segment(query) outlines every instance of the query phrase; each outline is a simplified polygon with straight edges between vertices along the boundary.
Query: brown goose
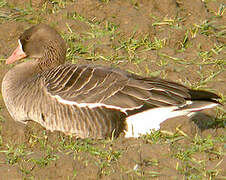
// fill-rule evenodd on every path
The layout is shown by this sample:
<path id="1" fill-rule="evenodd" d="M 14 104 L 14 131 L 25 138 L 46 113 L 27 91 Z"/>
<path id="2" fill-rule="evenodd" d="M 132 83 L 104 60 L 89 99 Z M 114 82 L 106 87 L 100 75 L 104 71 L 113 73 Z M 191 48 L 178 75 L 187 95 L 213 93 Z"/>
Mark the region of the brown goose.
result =
<path id="1" fill-rule="evenodd" d="M 47 129 L 52 131 L 56 130 L 82 138 L 90 137 L 95 138 L 103 138 L 113 135 L 117 136 L 123 131 L 126 137 L 137 137 L 141 134 L 145 134 L 152 129 L 159 129 L 160 123 L 169 118 L 184 115 L 190 115 L 198 111 L 220 105 L 216 100 L 220 98 L 215 94 L 210 92 L 189 89 L 185 86 L 158 78 L 152 77 L 143 77 L 132 74 L 116 69 L 98 66 L 65 64 L 66 47 L 63 39 L 56 31 L 47 25 L 39 24 L 25 31 L 19 38 L 19 45 L 10 57 L 6 60 L 6 64 L 10 64 L 20 59 L 27 57 L 32 58 L 32 60 L 18 64 L 11 69 L 5 76 L 2 83 L 2 93 L 7 108 L 11 115 L 15 120 L 26 124 L 29 119 L 39 123 Z"/>

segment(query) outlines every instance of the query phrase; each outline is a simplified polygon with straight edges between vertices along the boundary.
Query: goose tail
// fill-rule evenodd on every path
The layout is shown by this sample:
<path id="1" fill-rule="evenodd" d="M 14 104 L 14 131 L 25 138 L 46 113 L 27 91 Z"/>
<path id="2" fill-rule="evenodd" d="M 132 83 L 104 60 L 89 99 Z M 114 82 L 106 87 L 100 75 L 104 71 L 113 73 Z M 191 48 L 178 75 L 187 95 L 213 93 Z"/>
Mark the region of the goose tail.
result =
<path id="1" fill-rule="evenodd" d="M 147 110 L 127 117 L 126 121 L 127 125 L 127 128 L 124 133 L 125 133 L 125 137 L 139 137 L 140 135 L 144 135 L 148 133 L 152 130 L 159 130 L 160 128 L 160 124 L 166 120 L 172 118 L 180 116 L 187 116 L 189 117 L 195 114 L 196 112 L 201 111 L 205 109 L 212 108 L 222 104 L 217 101 L 220 97 L 214 93 L 200 90 L 189 90 L 189 93 L 191 97 L 190 99 L 186 99 L 186 103 L 180 106 L 171 106 L 159 107 Z"/>

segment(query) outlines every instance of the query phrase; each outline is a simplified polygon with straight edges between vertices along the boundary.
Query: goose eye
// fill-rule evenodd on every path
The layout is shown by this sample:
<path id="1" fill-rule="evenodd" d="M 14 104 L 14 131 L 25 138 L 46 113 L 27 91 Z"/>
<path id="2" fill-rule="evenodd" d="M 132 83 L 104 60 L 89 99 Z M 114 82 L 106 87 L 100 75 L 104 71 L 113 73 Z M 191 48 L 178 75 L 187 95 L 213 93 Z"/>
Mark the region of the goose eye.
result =
<path id="1" fill-rule="evenodd" d="M 25 39 L 27 41 L 31 40 L 30 39 L 30 36 L 26 36 Z"/>

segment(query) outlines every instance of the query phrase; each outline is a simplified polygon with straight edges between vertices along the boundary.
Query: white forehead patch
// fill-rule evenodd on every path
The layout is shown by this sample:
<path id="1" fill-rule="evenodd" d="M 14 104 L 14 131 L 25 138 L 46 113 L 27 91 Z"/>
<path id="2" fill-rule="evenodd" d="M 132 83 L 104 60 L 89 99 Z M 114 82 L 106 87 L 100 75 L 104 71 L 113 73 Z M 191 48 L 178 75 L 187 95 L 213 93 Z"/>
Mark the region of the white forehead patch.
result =
<path id="1" fill-rule="evenodd" d="M 23 49 L 20 39 L 18 41 L 19 46 L 21 51 L 24 52 Z"/>

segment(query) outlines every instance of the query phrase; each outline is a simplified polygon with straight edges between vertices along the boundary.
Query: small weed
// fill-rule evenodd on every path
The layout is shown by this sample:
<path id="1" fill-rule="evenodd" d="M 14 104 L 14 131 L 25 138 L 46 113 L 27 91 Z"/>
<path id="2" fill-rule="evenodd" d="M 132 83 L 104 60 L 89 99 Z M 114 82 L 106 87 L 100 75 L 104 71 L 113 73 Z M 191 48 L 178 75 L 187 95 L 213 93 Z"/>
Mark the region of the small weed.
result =
<path id="1" fill-rule="evenodd" d="M 166 40 L 164 39 L 157 39 L 155 36 L 154 41 L 155 42 L 151 42 L 149 38 L 147 36 L 141 39 L 135 39 L 134 36 L 136 34 L 134 34 L 126 40 L 120 41 L 119 42 L 120 45 L 114 49 L 116 50 L 125 49 L 128 53 L 128 54 L 132 52 L 133 53 L 140 48 L 144 49 L 141 51 L 156 50 L 163 48 L 166 42 Z"/>
<path id="2" fill-rule="evenodd" d="M 65 0 L 49 0 L 49 2 L 53 5 L 52 12 L 52 13 L 56 13 L 57 12 L 61 9 L 64 9 L 66 7 L 67 1 Z"/>
<path id="3" fill-rule="evenodd" d="M 184 59 L 171 56 L 164 53 L 158 53 L 158 54 L 161 58 L 160 62 L 157 64 L 160 66 L 164 66 L 168 64 L 169 62 L 169 60 L 171 60 L 175 63 L 180 64 L 184 64 L 188 65 L 192 63 L 188 61 L 189 60 Z"/>
<path id="4" fill-rule="evenodd" d="M 71 13 L 67 13 L 67 19 L 78 20 L 82 22 L 86 22 L 89 23 L 90 21 L 84 17 L 75 12 Z"/>
<path id="5" fill-rule="evenodd" d="M 216 25 L 216 21 L 212 20 L 206 20 L 204 21 L 200 24 L 194 24 L 194 26 L 193 31 L 197 32 L 197 31 L 201 34 L 207 36 L 224 37 L 226 33 L 225 28 L 225 26 L 223 25 Z"/>
<path id="6" fill-rule="evenodd" d="M 151 133 L 144 136 L 142 136 L 143 140 L 149 143 L 161 143 L 163 135 L 161 132 L 162 131 L 151 131 Z"/>
<path id="7" fill-rule="evenodd" d="M 214 80 L 214 78 L 222 72 L 224 71 L 222 70 L 218 70 L 220 71 L 211 71 L 207 77 L 205 76 L 204 75 L 202 72 L 198 71 L 196 72 L 198 73 L 200 77 L 200 81 L 196 82 L 198 83 L 193 84 L 191 88 L 194 89 L 200 89 L 206 87 L 206 84 Z"/>
<path id="8" fill-rule="evenodd" d="M 91 20 L 87 19 L 84 17 L 75 12 L 73 13 L 68 13 L 67 16 L 68 19 L 78 20 L 86 23 L 90 28 L 89 32 L 84 32 L 79 36 L 72 31 L 68 25 L 68 28 L 70 32 L 69 34 L 64 34 L 63 36 L 69 46 L 68 48 L 67 55 L 67 59 L 71 60 L 74 64 L 75 63 L 75 59 L 81 58 L 94 61 L 100 59 L 107 60 L 108 62 L 111 57 L 112 56 L 105 56 L 96 52 L 95 47 L 96 44 L 103 44 L 102 43 L 102 41 L 98 39 L 106 36 L 109 37 L 111 41 L 120 33 L 118 32 L 117 31 L 118 25 L 115 24 L 109 21 L 103 22 L 95 21 L 95 19 Z M 84 44 L 91 39 L 95 39 L 97 40 L 95 45 L 94 43 L 94 45 L 85 46 Z"/>
<path id="9" fill-rule="evenodd" d="M 5 118 L 0 114 L 0 122 L 1 123 L 5 122 Z M 2 107 L 0 105 L 0 113 L 2 112 Z"/>
<path id="10" fill-rule="evenodd" d="M 16 163 L 17 163 L 22 160 L 22 158 L 26 156 L 27 155 L 31 154 L 31 152 L 26 152 L 25 149 L 26 151 L 26 146 L 24 144 L 18 145 L 11 145 L 7 144 L 6 147 L 8 149 L 4 150 L 1 150 L 0 152 L 5 153 L 6 155 L 6 161 L 7 163 L 12 165 Z"/>
<path id="11" fill-rule="evenodd" d="M 1 8 L 7 5 L 7 1 L 5 0 L 1 0 L 0 3 L 0 8 Z"/>
<path id="12" fill-rule="evenodd" d="M 215 146 L 223 141 L 219 138 L 220 139 L 214 139 L 210 136 L 209 136 L 205 138 L 201 138 L 201 137 L 197 135 L 193 138 L 189 140 L 192 141 L 187 145 L 180 147 L 182 146 L 177 144 L 172 145 L 175 146 L 174 151 L 172 151 L 172 157 L 174 157 L 181 161 L 181 165 L 177 164 L 177 165 L 176 169 L 188 179 L 198 179 L 209 178 L 211 179 L 217 176 L 219 171 L 214 169 L 206 169 L 206 163 L 209 159 L 204 158 L 203 160 L 198 160 L 194 157 L 192 156 L 198 153 L 204 153 L 208 155 L 206 156 L 211 156 L 211 154 L 215 154 L 219 158 L 224 155 L 223 154 L 222 149 L 217 146 Z M 218 164 L 222 162 L 222 160 L 220 160 Z"/>
<path id="13" fill-rule="evenodd" d="M 147 50 L 157 50 L 163 48 L 166 44 L 166 39 L 158 39 L 155 37 L 154 39 L 154 43 L 153 41 L 148 49 L 147 47 Z"/>
<path id="14" fill-rule="evenodd" d="M 206 138 L 201 138 L 200 136 L 196 135 L 192 140 L 192 151 L 197 152 L 208 152 L 213 150 L 213 144 L 214 146 L 213 140 L 210 136 Z"/>
<path id="15" fill-rule="evenodd" d="M 119 26 L 109 21 L 104 22 L 106 23 L 99 22 L 101 21 L 97 21 L 94 19 L 90 20 L 80 15 L 75 12 L 74 12 L 72 13 L 67 14 L 67 18 L 69 19 L 78 20 L 84 22 L 90 27 L 91 31 L 89 32 L 84 32 L 85 36 L 85 40 L 90 39 L 101 37 L 108 35 L 112 38 L 110 39 L 114 39 L 114 37 L 117 33 L 116 32 L 118 27 Z M 103 26 L 100 24 L 104 24 Z"/>
<path id="16" fill-rule="evenodd" d="M 154 38 L 154 39 L 153 43 L 147 36 L 143 38 L 139 39 L 134 38 L 135 32 L 134 33 L 130 38 L 123 40 L 119 40 L 119 45 L 115 46 L 114 48 L 116 51 L 123 50 L 128 54 L 128 61 L 135 64 L 138 64 L 145 60 L 144 58 L 139 57 L 138 53 L 142 53 L 146 51 L 153 50 L 157 50 L 163 48 L 166 42 L 165 38 L 161 40 L 161 39 Z"/>
<path id="17" fill-rule="evenodd" d="M 111 1 L 109 0 L 99 0 L 104 3 L 109 3 Z"/>
<path id="18" fill-rule="evenodd" d="M 45 149 L 47 145 L 48 139 L 48 138 L 45 131 L 43 131 L 43 136 L 40 136 L 33 134 L 30 136 L 28 141 L 31 148 L 32 147 L 33 147 L 37 145 L 40 145 L 42 149 Z"/>
<path id="19" fill-rule="evenodd" d="M 87 152 L 91 154 L 92 155 L 97 156 L 101 158 L 105 159 L 109 161 L 113 161 L 119 158 L 119 157 L 121 153 L 118 151 L 114 151 L 110 148 L 107 150 L 106 151 L 95 147 L 94 145 L 96 144 L 95 141 L 88 139 L 81 141 L 78 140 L 74 142 L 72 137 L 71 139 L 71 136 L 67 141 L 65 138 L 61 137 L 61 142 L 60 142 L 62 150 L 69 150 L 72 152 L 78 153 L 81 152 Z M 105 143 L 104 140 L 103 143 Z"/>
<path id="20" fill-rule="evenodd" d="M 70 137 L 66 139 L 62 137 L 60 142 L 61 146 L 60 151 L 64 152 L 65 151 L 68 153 L 75 153 L 75 156 L 82 152 L 88 153 L 94 157 L 97 165 L 99 169 L 99 176 L 105 175 L 109 174 L 109 172 L 106 168 L 110 167 L 111 164 L 119 159 L 122 153 L 123 152 L 116 150 L 118 151 L 113 150 L 111 147 L 107 148 L 105 147 L 112 141 L 105 141 L 97 142 L 94 140 L 87 139 L 80 141 L 81 140 L 74 141 L 73 138 Z M 98 142 L 98 144 L 103 143 L 103 144 L 105 148 L 99 148 L 95 147 L 95 144 L 97 144 Z"/>
<path id="21" fill-rule="evenodd" d="M 182 139 L 184 139 L 184 134 L 181 135 L 180 131 L 178 131 L 175 133 L 170 132 L 166 131 L 151 131 L 151 133 L 144 136 L 142 136 L 142 140 L 146 142 L 147 143 L 155 144 L 159 144 L 172 143 L 178 141 Z"/>
<path id="22" fill-rule="evenodd" d="M 167 16 L 166 16 L 162 19 L 157 17 L 153 15 L 150 16 L 156 21 L 153 23 L 152 24 L 153 27 L 158 26 L 167 25 L 174 28 L 179 29 L 181 29 L 181 27 L 180 23 L 184 21 L 185 18 L 177 16 L 175 18 L 171 18 Z"/>
<path id="23" fill-rule="evenodd" d="M 219 8 L 217 12 L 215 12 L 216 17 L 223 17 L 224 14 L 226 10 L 225 4 L 220 4 Z"/>
<path id="24" fill-rule="evenodd" d="M 214 29 L 213 22 L 208 21 L 210 20 L 206 20 L 204 21 L 203 22 L 203 23 L 199 25 L 197 24 L 195 24 L 195 28 L 196 27 L 200 30 L 200 34 L 202 34 L 208 36 L 211 34 L 212 34 L 212 30 Z"/>
<path id="25" fill-rule="evenodd" d="M 8 12 L 7 10 L 3 11 L 0 11 L 0 20 L 4 22 L 5 21 L 14 21 L 27 22 L 32 24 L 36 23 L 40 23 L 43 19 L 44 18 L 40 15 L 43 13 L 42 10 L 35 11 L 32 7 L 31 4 L 26 4 L 28 5 L 24 8 L 20 7 L 13 7 L 15 6 L 8 3 L 6 4 L 5 5 L 6 9 L 8 9 Z"/>
<path id="26" fill-rule="evenodd" d="M 182 52 L 186 50 L 187 49 L 189 45 L 189 41 L 188 34 L 190 32 L 187 31 L 184 37 L 182 42 L 180 44 L 180 49 L 176 50 L 179 52 Z"/>
<path id="27" fill-rule="evenodd" d="M 201 60 L 201 62 L 195 64 L 206 65 L 212 65 L 210 64 L 217 66 L 220 72 L 221 71 L 225 71 L 225 69 L 226 61 L 224 59 L 220 58 L 216 58 L 214 57 L 220 54 L 224 51 L 226 46 L 223 45 L 217 46 L 216 45 L 208 51 L 200 51 L 198 54 L 198 55 Z"/>
<path id="28" fill-rule="evenodd" d="M 34 164 L 39 166 L 39 167 L 43 168 L 49 165 L 52 161 L 55 161 L 60 158 L 56 155 L 54 155 L 49 153 L 45 156 L 37 159 L 30 159 L 29 161 L 34 163 Z"/>

